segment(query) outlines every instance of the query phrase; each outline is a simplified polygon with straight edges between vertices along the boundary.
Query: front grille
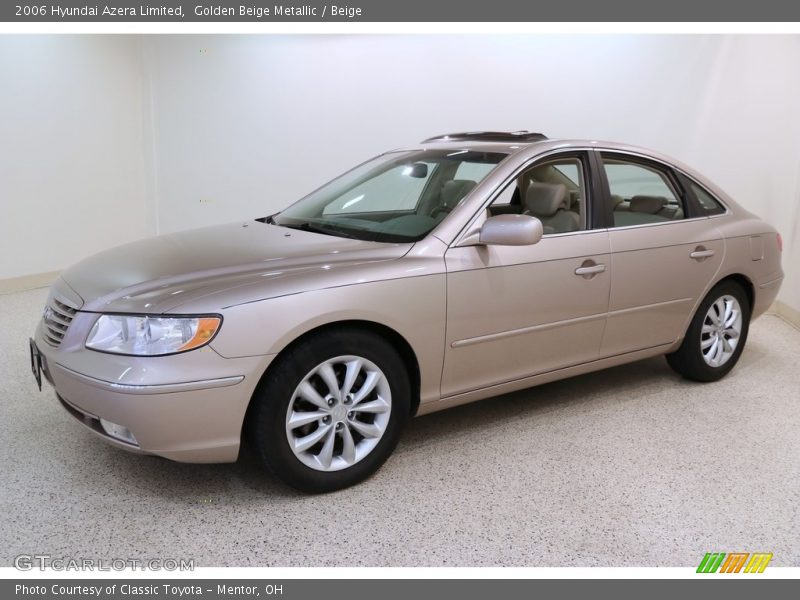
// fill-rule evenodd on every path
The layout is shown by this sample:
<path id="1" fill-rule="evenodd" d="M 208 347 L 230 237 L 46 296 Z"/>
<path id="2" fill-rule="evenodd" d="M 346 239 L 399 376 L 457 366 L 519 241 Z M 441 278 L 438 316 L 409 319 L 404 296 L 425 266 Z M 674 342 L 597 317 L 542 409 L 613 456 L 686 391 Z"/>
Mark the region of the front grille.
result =
<path id="1" fill-rule="evenodd" d="M 45 341 L 56 348 L 60 345 L 78 309 L 68 305 L 61 301 L 51 297 L 48 302 L 43 317 L 43 333 Z"/>

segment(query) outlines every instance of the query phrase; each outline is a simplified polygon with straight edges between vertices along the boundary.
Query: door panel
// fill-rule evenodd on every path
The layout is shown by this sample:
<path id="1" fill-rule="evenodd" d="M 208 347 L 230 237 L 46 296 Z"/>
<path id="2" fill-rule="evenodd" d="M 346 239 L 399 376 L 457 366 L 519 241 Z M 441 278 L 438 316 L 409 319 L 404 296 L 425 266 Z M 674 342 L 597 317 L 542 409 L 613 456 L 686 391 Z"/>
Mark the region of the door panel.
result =
<path id="1" fill-rule="evenodd" d="M 683 332 L 683 326 L 701 295 L 720 267 L 724 254 L 724 242 L 710 219 L 690 219 L 657 225 L 609 230 L 612 255 L 611 266 L 611 289 L 608 320 L 601 349 L 601 356 L 609 356 L 674 342 Z"/>
<path id="2" fill-rule="evenodd" d="M 597 359 L 606 318 L 611 277 L 609 237 L 606 229 L 571 234 L 546 236 L 537 244 L 529 246 L 474 246 L 449 249 L 445 256 L 447 268 L 447 330 L 442 395 L 447 396 Z M 604 265 L 605 271 L 578 275 L 575 269 Z"/>

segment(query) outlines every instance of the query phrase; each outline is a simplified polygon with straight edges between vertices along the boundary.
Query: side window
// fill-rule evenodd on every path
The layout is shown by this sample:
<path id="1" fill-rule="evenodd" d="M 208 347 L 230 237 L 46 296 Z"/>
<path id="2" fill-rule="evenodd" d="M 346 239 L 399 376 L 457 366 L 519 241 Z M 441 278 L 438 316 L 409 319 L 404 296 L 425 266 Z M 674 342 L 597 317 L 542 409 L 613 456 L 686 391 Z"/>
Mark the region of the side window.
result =
<path id="1" fill-rule="evenodd" d="M 585 229 L 587 223 L 585 170 L 582 161 L 578 158 L 573 156 L 546 160 L 533 166 L 522 173 L 502 191 L 489 208 L 491 215 L 509 213 L 533 215 L 542 221 L 545 235 L 577 231 Z"/>
<path id="2" fill-rule="evenodd" d="M 689 186 L 697 201 L 698 207 L 702 215 L 707 216 L 722 214 L 725 212 L 725 208 L 708 192 L 703 188 L 691 180 Z"/>
<path id="3" fill-rule="evenodd" d="M 676 191 L 665 172 L 653 166 L 611 158 L 604 157 L 603 162 L 613 204 L 613 221 L 615 227 L 619 227 L 673 221 L 685 218 L 685 214 L 680 196 Z"/>

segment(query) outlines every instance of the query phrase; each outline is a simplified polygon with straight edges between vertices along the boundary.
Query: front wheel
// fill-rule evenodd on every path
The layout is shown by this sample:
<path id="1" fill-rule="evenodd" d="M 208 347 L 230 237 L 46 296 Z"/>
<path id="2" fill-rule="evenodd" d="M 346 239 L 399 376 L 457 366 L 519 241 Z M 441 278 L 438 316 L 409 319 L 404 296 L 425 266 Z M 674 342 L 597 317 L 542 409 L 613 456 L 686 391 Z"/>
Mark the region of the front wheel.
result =
<path id="1" fill-rule="evenodd" d="M 410 412 L 410 386 L 407 371 L 401 358 L 387 342 L 372 333 L 360 330 L 334 329 L 309 337 L 287 351 L 271 369 L 256 393 L 248 420 L 251 445 L 265 466 L 287 484 L 302 491 L 317 493 L 341 489 L 362 481 L 376 471 L 393 451 Z"/>
<path id="2" fill-rule="evenodd" d="M 741 285 L 734 281 L 723 281 L 712 289 L 700 305 L 687 331 L 685 338 L 677 351 L 666 356 L 667 361 L 671 368 L 684 377 L 697 381 L 706 382 L 718 380 L 727 374 L 736 364 L 744 348 L 748 334 L 751 309 L 747 295 Z"/>

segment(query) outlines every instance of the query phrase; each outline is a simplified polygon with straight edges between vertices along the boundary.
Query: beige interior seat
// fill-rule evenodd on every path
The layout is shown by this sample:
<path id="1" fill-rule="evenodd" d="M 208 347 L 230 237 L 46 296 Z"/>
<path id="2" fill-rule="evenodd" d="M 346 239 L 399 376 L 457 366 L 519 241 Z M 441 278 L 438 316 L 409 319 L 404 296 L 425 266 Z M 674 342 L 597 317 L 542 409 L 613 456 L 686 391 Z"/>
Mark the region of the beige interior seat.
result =
<path id="1" fill-rule="evenodd" d="M 440 208 L 447 212 L 453 209 L 458 203 L 464 197 L 476 186 L 476 182 L 471 180 L 451 180 L 444 183 L 441 190 L 440 197 L 441 203 Z"/>
<path id="2" fill-rule="evenodd" d="M 651 196 L 640 195 L 632 197 L 630 209 L 633 212 L 643 213 L 655 215 L 670 220 L 683 219 L 683 210 L 676 204 L 670 204 L 666 198 L 659 196 Z"/>
<path id="3" fill-rule="evenodd" d="M 667 205 L 667 199 L 660 196 L 636 195 L 631 198 L 630 203 L 630 211 L 634 212 L 650 214 L 654 215 L 658 213 Z"/>
<path id="4" fill-rule="evenodd" d="M 528 214 L 539 218 L 543 225 L 545 233 L 556 233 L 576 231 L 580 228 L 580 218 L 578 214 L 569 210 L 569 204 L 570 198 L 565 185 L 561 184 L 542 183 L 531 181 L 528 185 L 525 197 L 525 209 L 522 214 Z"/>

